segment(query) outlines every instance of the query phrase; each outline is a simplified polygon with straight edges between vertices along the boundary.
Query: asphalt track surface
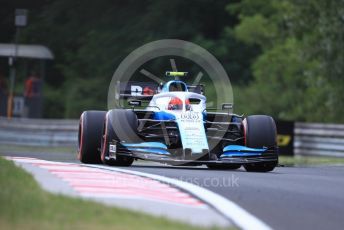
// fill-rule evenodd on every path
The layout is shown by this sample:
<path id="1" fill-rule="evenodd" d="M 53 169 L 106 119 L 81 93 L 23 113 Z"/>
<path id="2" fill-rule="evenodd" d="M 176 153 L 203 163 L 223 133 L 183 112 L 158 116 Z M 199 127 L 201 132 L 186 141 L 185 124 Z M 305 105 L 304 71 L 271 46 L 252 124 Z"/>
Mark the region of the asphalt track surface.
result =
<path id="1" fill-rule="evenodd" d="M 225 170 L 212 170 L 202 167 L 173 167 L 152 163 L 134 163 L 134 165 L 126 169 L 154 174 L 190 182 L 208 189 L 225 197 L 236 203 L 263 221 L 274 229 L 343 229 L 344 221 L 344 166 L 339 166 L 293 167 L 278 167 L 273 172 L 267 173 L 248 173 L 242 169 L 229 171 Z M 76 163 L 75 156 L 70 154 L 41 154 L 4 152 L 3 155 L 33 157 L 46 160 L 71 162 Z"/>

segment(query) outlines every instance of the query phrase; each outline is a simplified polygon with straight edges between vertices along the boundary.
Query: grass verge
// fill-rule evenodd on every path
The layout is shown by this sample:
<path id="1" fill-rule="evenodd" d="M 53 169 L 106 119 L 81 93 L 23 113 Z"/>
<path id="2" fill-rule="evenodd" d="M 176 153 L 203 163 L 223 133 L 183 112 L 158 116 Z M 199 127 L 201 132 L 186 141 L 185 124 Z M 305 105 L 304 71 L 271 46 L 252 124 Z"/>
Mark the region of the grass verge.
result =
<path id="1" fill-rule="evenodd" d="M 313 156 L 279 156 L 279 160 L 280 164 L 288 166 L 303 166 L 322 165 L 344 164 L 344 158 L 334 157 Z"/>
<path id="2" fill-rule="evenodd" d="M 0 156 L 0 229 L 84 229 L 121 229 L 125 230 L 136 229 L 176 229 L 180 230 L 187 229 L 199 229 L 199 228 L 165 219 L 166 218 L 159 218 L 144 214 L 112 207 L 108 207 L 94 202 L 52 194 L 42 190 L 30 174 L 15 166 L 13 162 L 4 159 Z"/>

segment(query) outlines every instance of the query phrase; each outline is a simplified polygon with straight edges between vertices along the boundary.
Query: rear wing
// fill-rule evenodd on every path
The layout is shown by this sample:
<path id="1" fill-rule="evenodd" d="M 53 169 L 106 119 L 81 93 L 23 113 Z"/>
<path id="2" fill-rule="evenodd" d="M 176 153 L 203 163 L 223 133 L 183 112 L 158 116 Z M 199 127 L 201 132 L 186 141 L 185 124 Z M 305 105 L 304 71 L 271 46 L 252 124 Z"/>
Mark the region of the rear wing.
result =
<path id="1" fill-rule="evenodd" d="M 150 100 L 156 94 L 160 93 L 162 85 L 156 83 L 148 82 L 129 81 L 125 83 L 121 82 L 117 82 L 116 87 L 116 99 L 129 99 Z M 188 85 L 187 87 L 189 92 L 192 92 L 204 95 L 204 86 L 202 85 Z"/>
<path id="2" fill-rule="evenodd" d="M 144 82 L 130 81 L 126 83 L 121 82 L 117 82 L 116 87 L 116 99 L 128 99 L 132 98 L 133 99 L 150 100 L 155 94 L 159 93 L 159 84 L 150 82 Z"/>

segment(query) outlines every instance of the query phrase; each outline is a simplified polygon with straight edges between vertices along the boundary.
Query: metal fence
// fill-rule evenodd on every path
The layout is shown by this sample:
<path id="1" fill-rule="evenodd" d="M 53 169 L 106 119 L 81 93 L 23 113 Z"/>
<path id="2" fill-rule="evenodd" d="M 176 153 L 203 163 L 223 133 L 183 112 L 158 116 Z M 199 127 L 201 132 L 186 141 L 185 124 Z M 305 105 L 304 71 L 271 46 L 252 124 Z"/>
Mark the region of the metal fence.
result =
<path id="1" fill-rule="evenodd" d="M 344 157 L 344 124 L 330 124 L 308 123 L 295 123 L 295 128 L 294 132 L 295 136 L 294 141 L 294 151 L 295 155 L 314 155 L 329 156 Z"/>
<path id="2" fill-rule="evenodd" d="M 14 118 L 10 120 L 6 118 L 0 117 L 0 144 L 26 145 L 33 146 L 76 146 L 77 142 L 78 120 L 63 120 L 41 119 L 22 119 Z M 306 123 L 295 123 L 294 151 L 295 155 L 316 155 L 329 156 L 344 157 L 344 124 L 328 124 Z"/>
<path id="3" fill-rule="evenodd" d="M 20 145 L 35 146 L 76 146 L 77 144 L 78 120 L 64 120 L 42 119 L 31 119 L 13 118 L 9 120 L 3 117 L 0 117 L 0 144 Z"/>

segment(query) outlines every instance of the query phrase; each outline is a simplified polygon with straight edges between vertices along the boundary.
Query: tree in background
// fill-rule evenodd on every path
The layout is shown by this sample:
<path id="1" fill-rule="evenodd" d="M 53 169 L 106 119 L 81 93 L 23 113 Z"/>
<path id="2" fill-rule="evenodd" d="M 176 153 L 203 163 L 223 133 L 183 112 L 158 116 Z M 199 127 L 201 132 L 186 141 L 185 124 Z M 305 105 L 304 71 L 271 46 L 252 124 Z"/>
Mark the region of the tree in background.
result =
<path id="1" fill-rule="evenodd" d="M 343 64 L 344 6 L 344 1 L 331 1 L 312 0 L 305 1 L 291 0 L 244 0 L 237 4 L 229 5 L 228 9 L 239 14 L 240 22 L 234 29 L 237 38 L 249 44 L 257 44 L 263 50 L 252 66 L 254 81 L 248 88 L 241 87 L 237 88 L 239 110 L 249 113 L 267 113 L 282 119 L 313 121 L 344 122 L 343 114 L 344 110 L 343 104 L 344 98 L 343 89 L 344 85 L 343 72 Z"/>
<path id="2" fill-rule="evenodd" d="M 95 2 L 90 0 L 77 0 L 73 1 L 61 0 L 56 1 L 37 0 L 31 1 L 15 0 L 9 5 L 14 6 L 15 2 L 30 9 L 30 22 L 21 37 L 24 43 L 41 43 L 52 49 L 56 59 L 45 83 L 45 117 L 78 117 L 81 111 L 88 109 L 106 109 L 107 87 L 113 73 L 121 61 L 134 49 L 148 42 L 160 39 L 173 38 L 192 41 L 206 48 L 218 58 L 228 72 L 235 90 L 235 113 L 266 113 L 281 119 L 309 121 L 344 122 L 344 96 L 343 68 L 344 0 L 336 0 L 238 0 L 229 2 L 225 0 L 178 0 L 172 1 L 144 0 L 140 1 L 132 0 L 99 0 Z M 0 11 L 0 15 L 6 16 L 0 25 L 12 25 L 5 5 Z M 0 35 L 1 42 L 8 42 L 7 32 Z"/>
<path id="3" fill-rule="evenodd" d="M 235 39 L 233 34 L 224 31 L 225 27 L 231 28 L 238 22 L 237 17 L 227 13 L 225 9 L 228 2 L 224 0 L 197 0 L 185 1 L 181 0 L 171 1 L 155 1 L 151 0 L 137 1 L 132 0 L 120 1 L 101 0 L 97 1 L 79 0 L 74 1 L 60 0 L 47 3 L 32 19 L 30 25 L 25 32 L 24 41 L 30 43 L 43 43 L 54 51 L 56 58 L 51 79 L 47 79 L 48 89 L 46 95 L 47 109 L 45 114 L 50 117 L 77 117 L 82 110 L 93 108 L 105 109 L 108 85 L 113 73 L 121 61 L 134 49 L 148 42 L 160 39 L 173 38 L 186 40 L 195 42 L 208 49 L 217 56 L 231 74 L 233 82 L 240 82 L 252 78 L 248 67 L 251 59 L 245 53 L 254 55 L 255 51 L 245 44 Z M 52 105 L 58 103 L 58 110 Z"/>

